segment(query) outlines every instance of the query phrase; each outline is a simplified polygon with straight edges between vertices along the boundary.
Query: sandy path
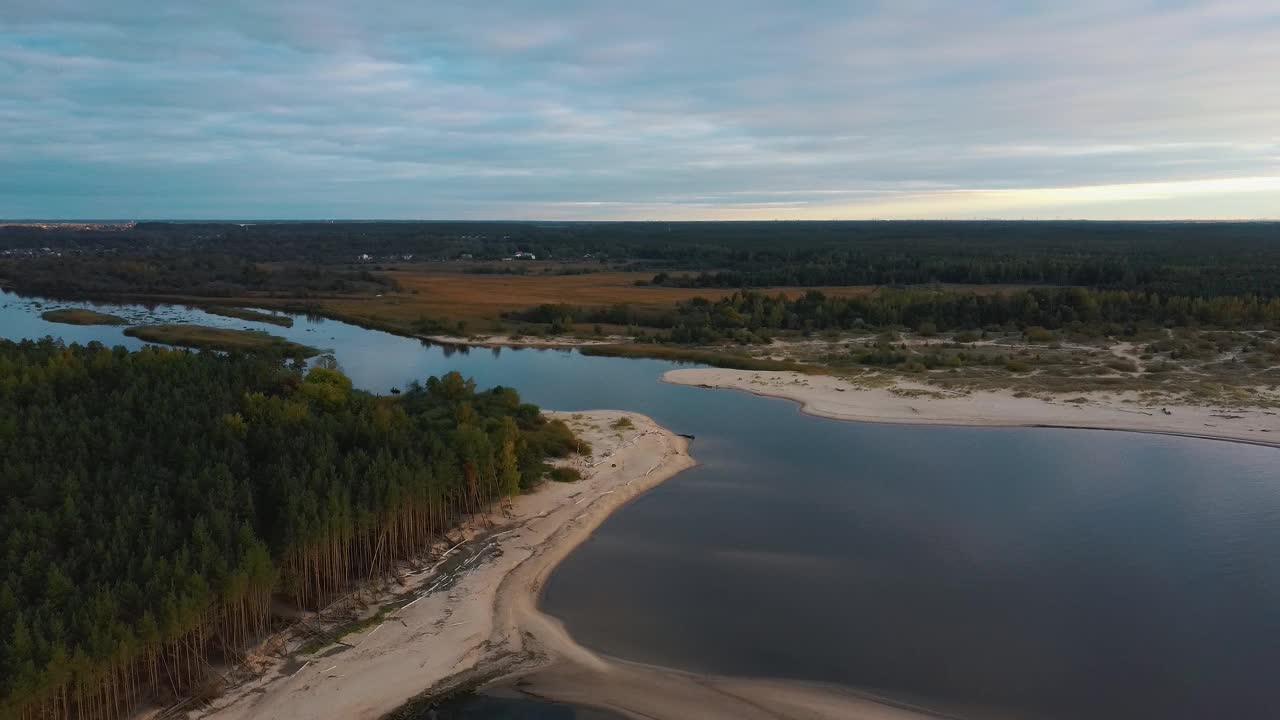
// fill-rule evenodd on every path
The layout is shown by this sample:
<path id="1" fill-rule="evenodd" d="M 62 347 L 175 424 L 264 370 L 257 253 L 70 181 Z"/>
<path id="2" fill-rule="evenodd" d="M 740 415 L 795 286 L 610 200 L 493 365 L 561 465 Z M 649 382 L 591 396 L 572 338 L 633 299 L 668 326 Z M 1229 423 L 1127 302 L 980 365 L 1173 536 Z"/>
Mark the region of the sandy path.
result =
<path id="1" fill-rule="evenodd" d="M 1280 447 L 1280 412 L 1257 408 L 1225 408 L 1176 405 L 1150 405 L 1142 403 L 1135 393 L 1075 393 L 1067 397 L 1084 399 L 1083 403 L 1015 396 L 1009 391 L 954 392 L 919 383 L 899 382 L 895 389 L 865 389 L 835 377 L 780 371 L 749 371 L 715 368 L 691 368 L 667 371 L 662 378 L 670 383 L 734 389 L 764 396 L 786 398 L 800 403 L 804 412 L 834 419 L 891 423 L 993 426 L 1043 426 L 1136 431 L 1229 440 Z"/>

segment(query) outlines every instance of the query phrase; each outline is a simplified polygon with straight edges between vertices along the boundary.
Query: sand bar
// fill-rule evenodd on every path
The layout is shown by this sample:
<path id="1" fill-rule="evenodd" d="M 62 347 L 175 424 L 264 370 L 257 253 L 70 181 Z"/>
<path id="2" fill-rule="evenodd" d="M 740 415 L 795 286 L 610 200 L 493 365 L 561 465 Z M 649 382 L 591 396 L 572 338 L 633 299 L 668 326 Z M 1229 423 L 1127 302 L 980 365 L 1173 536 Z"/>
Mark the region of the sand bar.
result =
<path id="1" fill-rule="evenodd" d="M 1256 407 L 1215 407 L 1143 403 L 1136 393 L 1074 393 L 1056 398 L 1016 397 L 1012 391 L 952 391 L 917 382 L 901 381 L 887 388 L 866 388 L 836 377 L 781 371 L 749 371 L 715 368 L 690 368 L 667 371 L 662 378 L 670 383 L 740 390 L 763 396 L 790 399 L 800 404 L 804 413 L 833 419 L 885 423 L 998 426 L 1061 427 L 1132 431 L 1217 439 L 1280 447 L 1280 413 L 1273 409 Z"/>

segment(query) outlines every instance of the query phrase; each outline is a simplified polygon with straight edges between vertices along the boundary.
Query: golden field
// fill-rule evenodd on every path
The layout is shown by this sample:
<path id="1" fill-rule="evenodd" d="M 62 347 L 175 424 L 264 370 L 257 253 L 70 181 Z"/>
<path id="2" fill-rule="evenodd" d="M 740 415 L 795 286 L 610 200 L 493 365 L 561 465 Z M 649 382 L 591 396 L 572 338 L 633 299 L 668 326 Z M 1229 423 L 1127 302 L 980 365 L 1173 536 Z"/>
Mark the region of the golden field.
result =
<path id="1" fill-rule="evenodd" d="M 300 299 L 250 295 L 231 299 L 224 304 L 295 310 L 304 304 L 324 314 L 395 332 L 419 334 L 422 321 L 435 321 L 453 332 L 458 321 L 465 323 L 465 333 L 476 334 L 503 332 L 510 328 L 500 327 L 503 314 L 545 304 L 563 303 L 576 306 L 599 307 L 622 303 L 643 310 L 670 309 L 675 302 L 701 297 L 714 300 L 737 291 L 732 288 L 680 288 L 636 285 L 637 281 L 649 281 L 654 272 L 599 272 L 573 275 L 543 274 L 541 270 L 555 266 L 528 265 L 529 274 L 479 274 L 433 265 L 411 264 L 385 267 L 373 273 L 394 280 L 400 290 L 381 294 L 333 294 Z M 879 286 L 795 287 L 758 288 L 765 293 L 782 293 L 794 297 L 812 289 L 834 297 L 874 293 Z M 947 285 L 946 289 L 983 293 L 1015 291 L 1020 286 L 995 286 Z M 177 301 L 190 301 L 196 298 L 172 298 Z"/>
<path id="2" fill-rule="evenodd" d="M 714 299 L 733 293 L 735 289 L 713 288 L 674 288 L 636 285 L 637 280 L 651 280 L 653 272 L 605 272 L 576 275 L 541 275 L 475 274 L 410 266 L 405 268 L 378 273 L 396 281 L 402 290 L 377 297 L 366 295 L 322 298 L 317 302 L 328 312 L 379 324 L 404 325 L 425 318 L 451 322 L 465 321 L 470 332 L 485 332 L 506 313 L 545 304 L 563 303 L 578 306 L 606 306 L 622 303 L 641 309 L 667 309 L 678 301 L 699 297 Z M 865 294 L 875 289 L 868 286 L 797 288 L 792 287 L 765 289 L 766 292 L 784 292 L 792 296 L 812 289 L 833 295 Z"/>

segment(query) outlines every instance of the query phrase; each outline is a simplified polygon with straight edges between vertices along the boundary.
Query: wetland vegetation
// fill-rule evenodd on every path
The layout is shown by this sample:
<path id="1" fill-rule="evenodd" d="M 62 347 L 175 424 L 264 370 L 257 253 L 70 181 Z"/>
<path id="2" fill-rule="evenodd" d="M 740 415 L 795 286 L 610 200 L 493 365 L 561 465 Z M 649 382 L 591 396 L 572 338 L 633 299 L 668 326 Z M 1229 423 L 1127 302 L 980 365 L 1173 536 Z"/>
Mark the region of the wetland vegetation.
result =
<path id="1" fill-rule="evenodd" d="M 191 324 L 177 323 L 172 324 L 142 325 L 125 330 L 125 335 L 149 342 L 185 347 L 225 351 L 270 351 L 287 357 L 306 358 L 321 354 L 319 349 L 277 337 L 263 331 L 217 328 Z"/>
<path id="2" fill-rule="evenodd" d="M 125 319 L 117 316 L 84 308 L 65 308 L 46 311 L 41 314 L 42 318 L 51 322 L 75 325 L 123 325 L 129 323 Z"/>
<path id="3" fill-rule="evenodd" d="M 207 312 L 217 315 L 256 322 L 263 322 L 284 327 L 292 327 L 294 322 L 291 316 L 264 312 L 248 308 L 229 306 L 207 306 L 202 308 Z"/>
<path id="4" fill-rule="evenodd" d="M 236 307 L 219 303 L 213 312 L 283 325 L 283 316 L 241 309 L 240 304 L 328 317 L 404 335 L 600 344 L 590 354 L 675 359 L 743 369 L 797 369 L 857 376 L 910 376 L 953 387 L 959 381 L 1023 392 L 1072 392 L 1121 387 L 1150 391 L 1181 386 L 1202 397 L 1274 384 L 1280 308 L 1280 248 L 1276 223 L 907 222 L 755 223 L 374 223 L 144 223 L 117 229 L 0 228 L 0 248 L 50 247 L 63 255 L 15 256 L 0 262 L 0 277 L 20 291 L 67 295 L 150 297 L 207 304 L 208 297 L 234 299 Z M 219 334 L 214 348 L 263 344 L 264 337 Z M 519 251 L 539 258 L 509 261 Z M 164 343 L 161 330 L 142 331 Z"/>

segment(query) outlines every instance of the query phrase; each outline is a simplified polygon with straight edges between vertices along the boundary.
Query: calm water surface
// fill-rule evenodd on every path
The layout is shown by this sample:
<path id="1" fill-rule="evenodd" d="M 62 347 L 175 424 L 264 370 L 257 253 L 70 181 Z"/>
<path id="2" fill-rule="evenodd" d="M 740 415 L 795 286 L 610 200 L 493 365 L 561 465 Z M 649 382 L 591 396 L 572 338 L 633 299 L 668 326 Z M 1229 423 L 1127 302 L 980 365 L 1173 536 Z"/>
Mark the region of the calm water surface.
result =
<path id="1" fill-rule="evenodd" d="M 486 385 L 513 385 L 530 401 L 558 409 L 619 408 L 644 412 L 675 431 L 696 434 L 692 452 L 702 463 L 620 510 L 550 578 L 543 607 L 564 620 L 578 641 L 614 656 L 697 671 L 835 682 L 972 718 L 1280 717 L 1280 692 L 1271 680 L 1280 652 L 1280 451 L 1231 443 L 1101 431 L 916 427 L 844 423 L 803 416 L 790 403 L 731 392 L 661 384 L 658 379 L 670 362 L 583 357 L 575 352 L 522 350 L 456 352 L 332 321 L 299 321 L 289 330 L 171 308 L 107 307 L 141 321 L 185 319 L 225 327 L 254 327 L 331 350 L 358 386 L 379 392 L 455 368 Z M 48 335 L 139 347 L 116 328 L 46 324 L 33 302 L 0 294 L 0 336 L 12 339 Z M 566 706 L 502 705 L 513 701 L 488 698 L 458 718 L 594 718 Z"/>

